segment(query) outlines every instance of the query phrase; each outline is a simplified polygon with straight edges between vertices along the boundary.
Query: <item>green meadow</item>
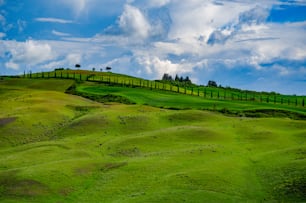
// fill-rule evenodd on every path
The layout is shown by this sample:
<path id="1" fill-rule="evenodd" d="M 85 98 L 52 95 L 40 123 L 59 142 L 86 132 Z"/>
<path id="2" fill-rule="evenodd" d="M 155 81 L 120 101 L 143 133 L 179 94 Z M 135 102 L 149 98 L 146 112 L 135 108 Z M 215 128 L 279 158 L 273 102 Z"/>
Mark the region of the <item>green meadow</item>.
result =
<path id="1" fill-rule="evenodd" d="M 136 78 L 117 75 L 117 84 L 87 81 L 84 75 L 63 74 L 61 78 L 46 78 L 47 72 L 43 78 L 18 78 L 5 78 L 0 81 L 0 202 L 86 202 L 209 202 L 306 202 L 306 107 L 293 104 L 296 99 L 300 104 L 303 98 L 293 99 L 291 104 L 270 101 L 266 102 L 205 98 L 204 94 L 197 96 L 196 92 L 192 95 L 174 91 L 157 89 L 142 85 L 129 88 L 128 80 L 140 81 Z M 82 80 L 65 79 L 64 77 L 74 78 Z"/>

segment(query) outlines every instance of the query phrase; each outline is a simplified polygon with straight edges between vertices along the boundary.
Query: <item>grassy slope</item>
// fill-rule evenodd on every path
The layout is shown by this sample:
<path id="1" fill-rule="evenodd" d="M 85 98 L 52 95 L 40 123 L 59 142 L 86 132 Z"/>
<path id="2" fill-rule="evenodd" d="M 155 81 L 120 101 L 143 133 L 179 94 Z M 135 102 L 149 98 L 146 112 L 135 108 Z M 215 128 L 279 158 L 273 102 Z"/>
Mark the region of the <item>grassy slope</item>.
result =
<path id="1" fill-rule="evenodd" d="M 64 94 L 63 92 L 72 82 L 68 80 L 14 80 L 0 82 L 0 147 L 0 202 L 184 202 L 227 202 L 266 201 L 278 200 L 292 202 L 305 201 L 306 166 L 305 159 L 306 146 L 305 142 L 306 128 L 305 121 L 292 120 L 284 118 L 249 118 L 227 117 L 217 113 L 195 110 L 169 110 L 140 105 L 99 104 L 76 96 Z M 176 102 L 194 104 L 194 97 L 183 97 Z M 142 101 L 151 101 L 149 92 L 148 98 Z"/>
<path id="2" fill-rule="evenodd" d="M 76 90 L 81 93 L 87 93 L 95 95 L 115 95 L 120 96 L 126 98 L 132 102 L 139 104 L 152 106 L 156 107 L 178 109 L 193 109 L 220 110 L 226 110 L 234 112 L 239 112 L 251 110 L 268 109 L 274 109 L 295 112 L 302 114 L 306 117 L 306 108 L 299 106 L 283 104 L 265 103 L 246 101 L 240 101 L 234 100 L 232 101 L 226 100 L 206 99 L 202 97 L 196 96 L 185 95 L 167 91 L 152 90 L 140 88 L 130 88 L 115 86 L 108 86 L 103 84 L 99 84 L 87 82 L 77 86 Z"/>

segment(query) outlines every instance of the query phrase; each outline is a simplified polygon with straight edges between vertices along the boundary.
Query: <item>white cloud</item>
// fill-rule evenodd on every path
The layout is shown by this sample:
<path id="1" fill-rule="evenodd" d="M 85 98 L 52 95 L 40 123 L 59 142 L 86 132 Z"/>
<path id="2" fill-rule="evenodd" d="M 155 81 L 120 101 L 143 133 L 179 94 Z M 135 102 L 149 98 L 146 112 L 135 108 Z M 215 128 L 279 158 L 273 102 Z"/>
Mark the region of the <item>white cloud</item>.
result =
<path id="1" fill-rule="evenodd" d="M 233 37 L 238 33 L 242 31 L 242 30 L 246 32 L 255 32 L 262 28 L 263 27 L 262 25 L 266 20 L 269 15 L 269 9 L 265 7 L 262 7 L 257 5 L 249 10 L 240 13 L 237 22 L 228 22 L 228 23 L 221 26 L 211 33 L 207 42 L 208 44 L 213 45 L 217 43 L 223 44 L 228 40 Z"/>
<path id="2" fill-rule="evenodd" d="M 245 11 L 251 8 L 252 6 L 248 4 L 240 4 L 233 2 L 224 2 L 224 5 L 213 4 L 215 2 L 196 0 L 190 1 L 175 1 L 175 3 L 171 4 L 170 11 L 170 15 L 172 20 L 172 24 L 169 35 L 170 39 L 182 39 L 188 41 L 191 39 L 199 38 L 201 36 L 207 41 L 211 33 L 218 28 L 236 20 L 238 16 L 241 12 Z"/>
<path id="3" fill-rule="evenodd" d="M 69 65 L 74 65 L 80 63 L 81 63 L 82 59 L 82 55 L 78 53 L 70 53 L 72 54 L 68 54 L 66 58 L 67 61 Z"/>
<path id="4" fill-rule="evenodd" d="M 65 4 L 69 7 L 72 8 L 73 11 L 76 16 L 82 15 L 80 14 L 85 11 L 86 7 L 90 2 L 90 0 L 64 0 L 66 1 L 59 0 L 61 4 Z"/>
<path id="5" fill-rule="evenodd" d="M 23 31 L 27 25 L 27 22 L 19 19 L 17 22 L 19 32 L 23 32 Z"/>
<path id="6" fill-rule="evenodd" d="M 126 5 L 122 14 L 119 18 L 119 27 L 126 33 L 134 38 L 134 40 L 141 39 L 139 40 L 145 39 L 149 36 L 151 27 L 149 23 L 146 18 L 139 9 L 130 5 Z"/>
<path id="7" fill-rule="evenodd" d="M 149 1 L 145 1 L 147 2 L 145 3 L 147 7 L 152 8 L 156 8 L 164 6 L 170 3 L 172 1 L 170 0 L 147 0 Z"/>
<path id="8" fill-rule="evenodd" d="M 134 56 L 138 64 L 145 68 L 146 73 L 152 75 L 153 75 L 158 78 L 162 78 L 160 77 L 165 73 L 167 73 L 171 75 L 180 74 L 191 74 L 192 71 L 195 66 L 200 65 L 200 63 L 196 64 L 191 61 L 187 61 L 183 59 L 177 62 L 174 62 L 169 59 L 165 58 L 161 58 L 153 55 L 152 56 L 148 54 L 144 53 L 137 53 L 139 54 Z"/>
<path id="9" fill-rule="evenodd" d="M 54 54 L 50 45 L 45 43 L 41 43 L 37 41 L 29 40 L 25 42 L 20 42 L 10 41 L 12 42 L 6 44 L 7 51 L 9 51 L 11 56 L 8 62 L 5 64 L 7 68 L 17 69 L 20 65 L 31 66 L 37 65 L 38 64 L 43 63 L 56 58 L 56 55 Z"/>
<path id="10" fill-rule="evenodd" d="M 57 18 L 35 18 L 36 21 L 43 22 L 54 23 L 58 23 L 65 24 L 74 23 L 74 21 L 70 20 L 61 19 Z"/>
<path id="11" fill-rule="evenodd" d="M 5 37 L 7 35 L 5 33 L 1 32 L 0 33 L 0 39 Z"/>
<path id="12" fill-rule="evenodd" d="M 19 64 L 15 63 L 11 61 L 5 63 L 5 67 L 11 69 L 15 70 L 19 70 Z"/>
<path id="13" fill-rule="evenodd" d="M 4 0 L 0 0 L 0 6 L 4 4 L 6 2 Z"/>
<path id="14" fill-rule="evenodd" d="M 272 65 L 272 69 L 273 69 L 281 76 L 286 76 L 290 74 L 290 70 L 286 67 L 278 65 L 274 65 L 273 67 Z"/>
<path id="15" fill-rule="evenodd" d="M 4 15 L 1 14 L 0 12 L 0 16 L 0 31 L 2 27 L 2 30 L 6 32 L 12 29 L 13 28 L 13 24 L 7 23 L 7 19 L 5 18 L 4 14 L 5 15 L 6 12 L 3 12 L 3 9 L 2 11 L 0 10 Z"/>
<path id="16" fill-rule="evenodd" d="M 242 12 L 239 16 L 239 23 L 245 24 L 244 23 L 251 25 L 254 24 L 260 24 L 265 22 L 270 13 L 269 10 L 269 8 L 266 8 L 261 6 L 255 5 L 257 6 L 245 12 Z"/>
<path id="17" fill-rule="evenodd" d="M 3 28 L 6 24 L 6 20 L 4 16 L 0 14 L 0 23 L 2 26 Z"/>
<path id="18" fill-rule="evenodd" d="M 55 34 L 53 35 L 64 37 L 71 36 L 71 34 L 67 33 L 60 32 L 55 30 L 52 30 L 52 34 Z"/>
<path id="19" fill-rule="evenodd" d="M 66 55 L 66 57 L 65 58 L 60 60 L 52 61 L 41 66 L 45 69 L 52 69 L 62 67 L 74 67 L 76 63 L 77 64 L 81 64 L 82 60 L 82 55 L 77 53 L 73 53 Z"/>
<path id="20" fill-rule="evenodd" d="M 127 3 L 132 4 L 140 8 L 145 9 L 153 8 L 157 8 L 165 6 L 170 3 L 171 3 L 171 0 L 149 0 L 145 1 L 141 0 L 128 0 Z"/>

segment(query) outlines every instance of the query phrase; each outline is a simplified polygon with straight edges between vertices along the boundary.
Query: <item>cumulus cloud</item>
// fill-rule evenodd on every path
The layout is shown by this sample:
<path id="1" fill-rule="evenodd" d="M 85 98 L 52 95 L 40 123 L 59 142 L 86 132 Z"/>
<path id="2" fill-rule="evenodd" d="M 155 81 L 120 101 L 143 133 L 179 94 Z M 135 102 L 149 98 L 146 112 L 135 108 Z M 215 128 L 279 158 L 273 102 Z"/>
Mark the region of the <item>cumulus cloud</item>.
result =
<path id="1" fill-rule="evenodd" d="M 124 32 L 133 37 L 136 39 L 145 39 L 149 36 L 151 27 L 149 23 L 146 18 L 139 9 L 130 5 L 125 5 L 124 11 L 120 17 L 119 18 L 119 26 Z"/>
<path id="2" fill-rule="evenodd" d="M 191 39 L 197 38 L 197 40 L 200 36 L 207 41 L 211 33 L 215 30 L 231 22 L 236 20 L 237 16 L 242 12 L 247 10 L 251 8 L 251 5 L 247 4 L 240 4 L 233 2 L 224 2 L 224 5 L 215 4 L 214 2 L 208 1 L 192 0 L 194 1 L 175 1 L 175 3 L 171 4 L 170 10 L 170 14 L 172 21 L 172 25 L 169 33 L 169 37 L 173 39 L 180 39 L 188 41 Z"/>
<path id="3" fill-rule="evenodd" d="M 12 42 L 6 45 L 8 50 L 10 53 L 10 57 L 9 61 L 5 64 L 7 68 L 18 69 L 20 65 L 31 66 L 46 62 L 55 58 L 56 57 L 52 50 L 51 46 L 49 44 L 41 43 L 36 41 L 30 40 L 28 40 L 28 41 L 20 43 L 16 42 Z"/>
<path id="4" fill-rule="evenodd" d="M 228 34 L 224 34 L 227 32 L 223 32 L 227 30 L 215 30 L 215 31 L 211 33 L 207 42 L 207 44 L 212 45 L 216 43 L 220 44 L 224 44 L 231 36 L 232 33 L 231 32 Z"/>
<path id="5" fill-rule="evenodd" d="M 257 5 L 257 6 L 253 8 L 248 11 L 244 12 L 239 15 L 239 23 L 245 23 L 249 25 L 256 24 L 260 24 L 265 22 L 268 17 L 270 13 L 269 10 L 271 9 L 263 7 Z"/>
<path id="6" fill-rule="evenodd" d="M 56 18 L 35 18 L 35 20 L 41 22 L 56 23 L 66 24 L 70 23 L 74 23 L 74 21 L 62 19 Z"/>
<path id="7" fill-rule="evenodd" d="M 146 8 L 144 9 L 153 8 L 159 8 L 167 5 L 172 2 L 170 1 L 172 0 L 149 0 L 145 1 L 141 0 L 129 0 L 128 3 L 131 4 L 135 5 L 140 8 Z"/>
<path id="8" fill-rule="evenodd" d="M 178 61 L 174 61 L 168 58 L 163 58 L 162 56 L 150 55 L 147 53 L 134 53 L 134 57 L 136 62 L 142 67 L 143 67 L 145 72 L 149 75 L 153 75 L 158 78 L 161 78 L 164 73 L 167 73 L 174 76 L 176 74 L 192 74 L 194 66 L 195 67 L 203 66 L 205 62 L 203 61 L 199 61 L 195 62 L 193 61 L 189 61 L 182 59 Z"/>
<path id="9" fill-rule="evenodd" d="M 5 67 L 11 69 L 15 70 L 19 70 L 19 64 L 15 63 L 11 61 L 5 63 Z"/>
<path id="10" fill-rule="evenodd" d="M 82 55 L 78 53 L 70 53 L 72 54 L 68 54 L 66 58 L 67 61 L 69 65 L 73 65 L 76 64 L 81 63 L 82 59 Z"/>
<path id="11" fill-rule="evenodd" d="M 207 41 L 207 44 L 211 45 L 218 44 L 223 44 L 228 40 L 233 37 L 240 32 L 254 32 L 258 31 L 259 28 L 263 28 L 260 25 L 264 23 L 269 15 L 269 9 L 267 8 L 256 5 L 255 7 L 248 10 L 240 13 L 237 22 L 228 22 L 220 27 L 219 27 L 214 31 L 211 33 Z"/>
<path id="12" fill-rule="evenodd" d="M 61 59 L 49 62 L 41 66 L 45 69 L 52 69 L 60 67 L 66 67 L 66 66 L 70 67 L 74 67 L 76 63 L 77 64 L 81 64 L 82 60 L 82 55 L 78 53 L 70 53 L 65 56 L 64 59 Z"/>

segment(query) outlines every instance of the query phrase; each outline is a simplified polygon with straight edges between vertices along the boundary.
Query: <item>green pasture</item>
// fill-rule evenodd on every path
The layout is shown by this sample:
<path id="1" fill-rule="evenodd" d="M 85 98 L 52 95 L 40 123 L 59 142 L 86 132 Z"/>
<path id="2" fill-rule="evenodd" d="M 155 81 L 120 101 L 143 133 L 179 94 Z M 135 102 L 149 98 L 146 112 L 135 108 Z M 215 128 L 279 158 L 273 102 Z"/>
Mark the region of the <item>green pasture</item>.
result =
<path id="1" fill-rule="evenodd" d="M 115 85 L 125 87 L 135 87 L 148 88 L 157 90 L 161 90 L 195 96 L 203 97 L 207 99 L 238 101 L 261 102 L 259 103 L 275 104 L 290 105 L 294 106 L 305 107 L 305 102 L 306 98 L 301 96 L 287 95 L 282 95 L 277 93 L 259 92 L 229 88 L 220 88 L 201 86 L 194 84 L 190 85 L 183 83 L 172 84 L 167 81 L 162 81 L 158 80 L 152 81 L 126 75 L 108 72 L 87 71 L 83 70 L 59 70 L 61 71 L 42 72 L 40 73 L 26 74 L 21 77 L 30 78 L 49 78 L 72 79 L 79 81 L 93 81 L 102 83 Z"/>
<path id="2" fill-rule="evenodd" d="M 208 110 L 219 111 L 224 113 L 228 113 L 240 115 L 245 115 L 245 112 L 251 111 L 255 111 L 266 110 L 271 110 L 288 111 L 301 114 L 304 118 L 306 115 L 306 108 L 293 105 L 289 105 L 269 103 L 254 102 L 246 101 L 232 100 L 228 100 L 208 99 L 203 97 L 180 94 L 174 92 L 161 90 L 151 89 L 145 89 L 137 87 L 135 88 L 131 88 L 116 86 L 86 82 L 88 83 L 83 83 L 76 86 L 76 94 L 90 97 L 99 100 L 99 97 L 109 97 L 109 95 L 117 96 L 125 99 L 131 103 L 146 105 L 162 108 L 173 109 L 191 109 Z"/>
<path id="3" fill-rule="evenodd" d="M 89 96 L 95 95 L 98 99 L 106 95 L 113 95 L 132 101 L 130 105 L 108 102 L 100 103 L 78 96 L 65 93 L 66 89 L 74 84 L 74 80 L 58 79 L 8 79 L 0 80 L 0 202 L 161 202 L 306 202 L 306 172 L 306 121 L 292 119 L 285 117 L 253 118 L 244 116 L 232 116 L 202 109 L 219 110 L 226 109 L 234 111 L 265 109 L 279 109 L 304 115 L 306 109 L 292 105 L 268 104 L 258 102 L 214 100 L 167 91 L 147 88 L 129 88 L 88 82 L 76 84 L 76 91 Z"/>

